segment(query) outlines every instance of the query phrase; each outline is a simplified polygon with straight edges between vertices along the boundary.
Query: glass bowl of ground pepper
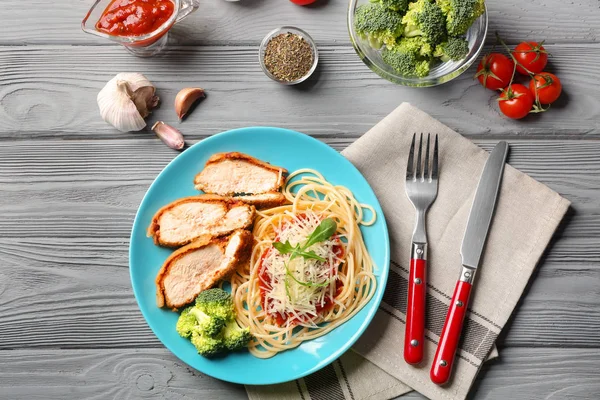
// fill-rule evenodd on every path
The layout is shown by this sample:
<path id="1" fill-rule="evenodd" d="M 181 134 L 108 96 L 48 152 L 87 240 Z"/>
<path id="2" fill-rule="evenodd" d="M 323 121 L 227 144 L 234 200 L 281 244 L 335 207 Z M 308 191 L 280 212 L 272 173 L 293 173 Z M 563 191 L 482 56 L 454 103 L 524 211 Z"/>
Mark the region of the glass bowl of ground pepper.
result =
<path id="1" fill-rule="evenodd" d="M 285 85 L 292 85 L 300 83 L 309 78 L 316 68 L 318 61 L 318 52 L 316 44 L 306 32 L 298 28 L 288 26 L 284 26 L 276 29 L 267 34 L 260 45 L 259 56 L 260 63 L 263 70 L 266 75 L 273 80 Z"/>

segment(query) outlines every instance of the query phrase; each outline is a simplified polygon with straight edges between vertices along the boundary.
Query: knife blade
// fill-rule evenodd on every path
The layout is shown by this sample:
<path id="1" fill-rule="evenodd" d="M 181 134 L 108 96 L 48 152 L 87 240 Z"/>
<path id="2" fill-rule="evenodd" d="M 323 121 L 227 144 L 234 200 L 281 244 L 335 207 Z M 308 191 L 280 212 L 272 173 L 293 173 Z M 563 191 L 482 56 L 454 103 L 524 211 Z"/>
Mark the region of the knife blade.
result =
<path id="1" fill-rule="evenodd" d="M 500 142 L 495 146 L 484 167 L 474 198 L 461 248 L 462 264 L 462 270 L 458 281 L 455 287 L 430 371 L 430 380 L 439 385 L 443 385 L 449 381 L 466 313 L 475 274 L 479 265 L 493 216 L 503 173 L 509 145 L 505 142 Z"/>
<path id="2" fill-rule="evenodd" d="M 482 252 L 492 219 L 493 214 L 500 185 L 508 150 L 508 144 L 505 142 L 500 142 L 495 146 L 484 167 L 476 193 L 473 202 L 462 244 L 461 253 L 463 265 L 474 269 L 478 267 Z"/>

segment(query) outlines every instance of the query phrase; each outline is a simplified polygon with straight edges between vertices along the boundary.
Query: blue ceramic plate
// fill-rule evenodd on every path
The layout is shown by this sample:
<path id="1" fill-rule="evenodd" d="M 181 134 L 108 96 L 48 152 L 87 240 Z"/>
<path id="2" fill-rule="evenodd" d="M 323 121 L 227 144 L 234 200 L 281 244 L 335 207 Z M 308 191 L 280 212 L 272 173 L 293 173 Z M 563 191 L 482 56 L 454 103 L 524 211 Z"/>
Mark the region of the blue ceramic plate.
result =
<path id="1" fill-rule="evenodd" d="M 134 222 L 130 243 L 130 273 L 134 293 L 142 313 L 151 328 L 162 343 L 181 360 L 205 374 L 229 382 L 257 385 L 279 383 L 296 379 L 316 371 L 332 362 L 345 352 L 364 331 L 372 319 L 380 303 L 388 275 L 389 265 L 389 237 L 381 208 L 374 193 L 367 182 L 354 166 L 336 151 L 324 143 L 298 132 L 276 128 L 253 127 L 227 131 L 208 138 L 191 147 L 174 159 L 158 176 L 152 184 L 141 203 Z M 377 290 L 371 301 L 353 318 L 326 335 L 304 343 L 298 348 L 281 353 L 269 359 L 259 359 L 246 352 L 235 353 L 213 360 L 198 355 L 190 341 L 179 336 L 174 328 L 179 314 L 156 307 L 154 277 L 172 250 L 155 246 L 151 238 L 146 237 L 146 230 L 155 212 L 164 205 L 182 197 L 198 194 L 193 185 L 193 178 L 203 167 L 208 158 L 216 152 L 240 151 L 292 171 L 302 168 L 312 168 L 321 172 L 330 182 L 348 187 L 360 202 L 371 204 L 378 214 L 377 222 L 372 226 L 362 228 L 366 244 L 377 266 Z"/>

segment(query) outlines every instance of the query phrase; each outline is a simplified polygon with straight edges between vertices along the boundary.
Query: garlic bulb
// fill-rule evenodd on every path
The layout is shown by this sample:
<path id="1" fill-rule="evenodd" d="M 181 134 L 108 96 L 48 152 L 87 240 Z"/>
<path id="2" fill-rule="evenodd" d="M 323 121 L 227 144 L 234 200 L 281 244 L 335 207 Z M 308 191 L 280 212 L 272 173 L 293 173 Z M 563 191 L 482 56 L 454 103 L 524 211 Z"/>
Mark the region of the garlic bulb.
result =
<path id="1" fill-rule="evenodd" d="M 104 120 L 122 132 L 137 131 L 143 129 L 146 125 L 145 118 L 149 115 L 150 111 L 158 105 L 159 98 L 155 94 L 155 88 L 152 84 L 144 75 L 137 73 L 119 73 L 105 85 L 105 87 L 98 93 L 97 100 L 101 115 Z"/>

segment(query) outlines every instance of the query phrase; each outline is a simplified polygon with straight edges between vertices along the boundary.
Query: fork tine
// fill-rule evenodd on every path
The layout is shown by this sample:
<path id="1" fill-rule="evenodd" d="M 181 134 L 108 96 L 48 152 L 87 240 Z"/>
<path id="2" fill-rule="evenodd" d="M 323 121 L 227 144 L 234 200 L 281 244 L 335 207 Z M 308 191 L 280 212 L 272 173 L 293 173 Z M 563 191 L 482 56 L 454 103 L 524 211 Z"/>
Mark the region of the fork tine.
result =
<path id="1" fill-rule="evenodd" d="M 406 178 L 411 180 L 414 176 L 414 153 L 416 134 L 414 134 L 413 137 L 409 152 L 409 156 L 407 164 Z"/>
<path id="2" fill-rule="evenodd" d="M 430 134 L 428 134 L 427 139 L 425 155 L 424 162 L 424 167 L 423 178 L 426 180 L 430 179 L 429 178 L 429 169 L 430 157 L 429 159 L 430 151 Z"/>
<path id="3" fill-rule="evenodd" d="M 421 174 L 422 170 L 422 149 L 423 135 L 422 132 L 420 136 L 419 149 L 417 159 L 416 173 L 416 177 L 417 179 L 421 179 L 422 178 Z"/>
<path id="4" fill-rule="evenodd" d="M 438 177 L 438 137 L 436 133 L 434 148 L 433 154 L 432 169 L 432 174 L 431 178 L 433 179 L 437 179 Z"/>

